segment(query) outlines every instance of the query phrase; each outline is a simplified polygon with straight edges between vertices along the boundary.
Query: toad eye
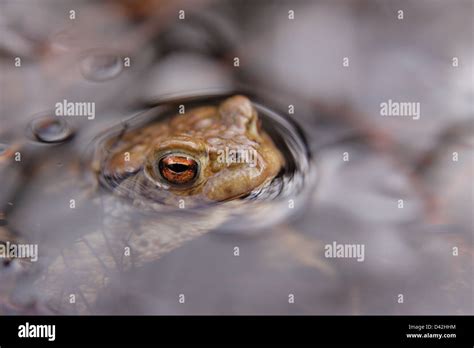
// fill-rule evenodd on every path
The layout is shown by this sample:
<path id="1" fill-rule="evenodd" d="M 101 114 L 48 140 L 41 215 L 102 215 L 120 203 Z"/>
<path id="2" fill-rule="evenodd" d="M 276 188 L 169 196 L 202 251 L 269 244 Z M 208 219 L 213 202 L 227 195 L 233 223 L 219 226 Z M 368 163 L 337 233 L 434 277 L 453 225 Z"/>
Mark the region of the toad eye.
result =
<path id="1" fill-rule="evenodd" d="M 176 185 L 181 185 L 188 184 L 195 180 L 197 176 L 199 168 L 197 161 L 190 157 L 185 155 L 176 155 L 170 154 L 160 159 L 158 164 L 158 168 L 160 173 L 163 178 L 171 184 Z"/>

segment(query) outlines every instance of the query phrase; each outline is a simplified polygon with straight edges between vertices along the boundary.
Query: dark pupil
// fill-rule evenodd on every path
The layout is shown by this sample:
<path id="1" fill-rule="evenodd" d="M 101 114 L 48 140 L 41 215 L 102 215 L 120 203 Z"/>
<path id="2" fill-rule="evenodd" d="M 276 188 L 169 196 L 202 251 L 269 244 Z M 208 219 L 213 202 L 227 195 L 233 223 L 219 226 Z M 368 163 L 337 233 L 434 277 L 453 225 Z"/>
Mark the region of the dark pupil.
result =
<path id="1" fill-rule="evenodd" d="M 190 158 L 183 156 L 170 155 L 160 160 L 158 165 L 161 176 L 170 183 L 178 185 L 185 184 L 192 182 L 196 178 L 198 171 L 198 166 L 196 161 Z"/>
<path id="2" fill-rule="evenodd" d="M 171 164 L 167 165 L 169 169 L 176 173 L 180 173 L 185 171 L 189 169 L 189 166 L 182 164 L 176 163 Z"/>

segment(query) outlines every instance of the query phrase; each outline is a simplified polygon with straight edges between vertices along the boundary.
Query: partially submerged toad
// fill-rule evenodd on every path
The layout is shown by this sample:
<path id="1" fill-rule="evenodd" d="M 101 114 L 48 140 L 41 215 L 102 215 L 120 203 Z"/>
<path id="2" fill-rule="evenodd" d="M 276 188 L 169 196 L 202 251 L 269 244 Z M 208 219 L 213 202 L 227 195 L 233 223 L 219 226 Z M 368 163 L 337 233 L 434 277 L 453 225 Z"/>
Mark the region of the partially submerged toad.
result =
<path id="1" fill-rule="evenodd" d="M 238 95 L 224 100 L 218 107 L 206 106 L 192 109 L 185 113 L 176 115 L 167 121 L 159 122 L 128 132 L 118 139 L 110 139 L 109 144 L 110 151 L 101 167 L 103 178 L 109 182 L 127 189 L 121 191 L 134 191 L 138 180 L 140 188 L 146 187 L 146 192 L 142 191 L 143 195 L 159 201 L 173 201 L 184 198 L 188 201 L 223 201 L 244 196 L 270 182 L 280 171 L 284 163 L 284 158 L 271 139 L 261 127 L 257 113 L 248 98 Z M 134 185 L 132 187 L 130 177 L 132 177 Z"/>

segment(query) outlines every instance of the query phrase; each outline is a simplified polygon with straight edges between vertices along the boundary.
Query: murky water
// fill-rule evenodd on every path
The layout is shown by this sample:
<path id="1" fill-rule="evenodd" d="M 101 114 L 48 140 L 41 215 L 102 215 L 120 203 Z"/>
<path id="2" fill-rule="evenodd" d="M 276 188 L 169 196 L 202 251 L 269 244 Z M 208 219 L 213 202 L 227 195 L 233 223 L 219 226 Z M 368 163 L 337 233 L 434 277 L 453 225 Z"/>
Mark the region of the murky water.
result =
<path id="1" fill-rule="evenodd" d="M 463 63 L 458 70 L 446 69 L 443 62 L 454 53 L 447 43 L 456 36 L 462 63 L 473 57 L 460 29 L 441 45 L 418 24 L 407 21 L 407 27 L 427 45 L 426 50 L 407 43 L 410 39 L 397 27 L 384 32 L 393 9 L 386 6 L 300 2 L 296 22 L 286 22 L 287 8 L 283 5 L 232 3 L 197 9 L 195 18 L 187 11 L 189 22 L 171 22 L 167 16 L 155 18 L 151 11 L 127 13 L 134 20 L 99 6 L 83 4 L 89 20 L 66 30 L 56 1 L 45 12 L 39 4 L 30 8 L 38 20 L 10 22 L 8 18 L 21 19 L 24 5 L 7 1 L 0 16 L 6 39 L 0 39 L 1 89 L 0 160 L 0 240 L 38 245 L 39 261 L 7 260 L 0 265 L 0 313 L 209 314 L 472 314 L 473 157 L 472 94 Z M 286 159 L 285 167 L 270 184 L 238 200 L 187 209 L 165 204 L 146 192 L 118 186 L 120 179 L 106 176 L 97 158 L 111 149 L 108 142 L 126 132 L 174 115 L 182 103 L 187 109 L 216 103 L 237 92 L 250 97 L 262 120 L 262 124 Z M 382 119 L 378 114 L 379 102 L 398 97 L 422 102 L 422 120 Z M 95 102 L 95 117 L 55 117 L 55 105 L 64 101 Z M 363 259 L 330 257 L 325 250 L 334 243 L 364 245 Z M 454 20 L 445 16 L 446 28 L 463 22 L 463 3 L 459 2 Z M 351 69 L 342 70 L 336 62 L 341 52 L 351 57 Z M 427 10 L 427 18 L 438 18 L 434 8 L 412 3 L 411 10 Z M 386 53 L 401 51 L 411 61 L 393 59 Z M 11 64 L 17 55 L 22 57 L 21 68 Z M 331 41 L 326 36 L 328 26 L 335 32 Z M 134 257 L 133 250 L 142 250 L 142 258 Z M 216 19 L 205 17 L 211 7 Z M 235 68 L 233 57 L 240 57 L 240 66 Z M 410 80 L 414 68 L 421 76 Z M 353 35 L 363 30 L 365 39 Z M 394 40 L 381 40 L 389 33 Z M 123 64 L 128 56 L 132 66 Z"/>
<path id="2" fill-rule="evenodd" d="M 203 105 L 217 105 L 231 94 L 165 101 L 128 119 L 115 127 L 96 131 L 99 135 L 85 141 L 84 152 L 72 158 L 69 152 L 74 144 L 39 150 L 37 146 L 43 144 L 58 144 L 72 140 L 73 130 L 65 120 L 47 116 L 35 117 L 27 127 L 33 140 L 21 154 L 26 157 L 39 152 L 35 172 L 28 182 L 28 202 L 13 211 L 5 225 L 13 231 L 35 231 L 31 234 L 22 232 L 17 236 L 39 245 L 42 256 L 39 263 L 25 264 L 18 269 L 16 290 L 12 294 L 15 304 L 28 308 L 33 303 L 57 312 L 87 313 L 92 311 L 99 291 L 110 281 L 114 281 L 127 271 L 157 259 L 185 242 L 212 231 L 226 231 L 238 235 L 254 234 L 288 219 L 295 211 L 294 204 L 306 204 L 317 173 L 304 135 L 294 121 L 255 102 L 263 127 L 274 140 L 285 159 L 285 165 L 276 178 L 267 185 L 237 200 L 185 209 L 158 200 L 160 189 L 156 187 L 131 184 L 130 173 L 123 178 L 108 175 L 100 164 L 112 146 L 126 133 L 149 124 L 159 122 L 176 115 L 177 105 L 184 105 L 188 111 Z M 23 209 L 34 210 L 35 214 L 28 219 L 22 219 Z M 42 202 L 55 200 L 57 210 L 50 205 L 44 208 Z M 74 297 L 73 303 L 66 303 L 70 295 Z M 11 264 L 5 264 L 5 268 L 12 268 Z M 128 179 L 127 186 L 121 182 Z M 7 165 L 12 166 L 12 157 Z"/>

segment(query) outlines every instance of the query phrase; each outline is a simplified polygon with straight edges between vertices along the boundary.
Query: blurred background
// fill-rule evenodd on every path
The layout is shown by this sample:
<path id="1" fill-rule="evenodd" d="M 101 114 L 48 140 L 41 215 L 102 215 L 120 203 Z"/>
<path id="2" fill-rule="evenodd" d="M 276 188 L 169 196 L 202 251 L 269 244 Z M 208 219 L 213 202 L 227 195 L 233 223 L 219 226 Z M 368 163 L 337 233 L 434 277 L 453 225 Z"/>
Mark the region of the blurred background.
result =
<path id="1" fill-rule="evenodd" d="M 66 160 L 75 161 L 97 133 L 164 99 L 236 91 L 255 95 L 270 108 L 286 114 L 304 129 L 318 176 L 317 184 L 309 188 L 311 200 L 297 208 L 299 217 L 253 233 L 223 233 L 218 229 L 188 243 L 157 261 L 114 281 L 100 295 L 96 313 L 117 314 L 473 314 L 473 205 L 474 95 L 473 2 L 469 0 L 437 1 L 387 1 L 378 0 L 328 1 L 161 0 L 110 1 L 0 0 L 0 144 L 24 143 L 32 118 L 50 113 L 59 100 L 96 102 L 96 118 L 93 123 L 83 118 L 68 119 L 76 134 Z M 57 171 L 62 164 L 52 168 L 47 177 L 23 190 L 19 199 L 16 190 L 34 179 L 12 169 L 3 171 L 0 202 L 12 217 L 9 232 L 36 236 L 51 227 L 72 234 L 76 224 L 58 225 L 54 211 L 34 209 L 36 186 L 58 185 L 63 178 Z M 365 244 L 365 261 L 324 258 L 324 246 L 333 242 Z M 380 104 L 389 100 L 421 103 L 421 118 L 380 116 Z M 53 159 L 58 151 L 44 147 L 29 164 L 30 173 L 44 158 Z M 176 301 L 179 293 L 186 293 L 186 305 Z M 233 247 L 240 247 L 240 257 L 233 256 Z M 404 200 L 404 208 L 397 207 L 399 199 Z M 294 294 L 294 304 L 288 301 L 289 294 Z M 398 294 L 403 294 L 404 302 L 398 303 Z"/>

